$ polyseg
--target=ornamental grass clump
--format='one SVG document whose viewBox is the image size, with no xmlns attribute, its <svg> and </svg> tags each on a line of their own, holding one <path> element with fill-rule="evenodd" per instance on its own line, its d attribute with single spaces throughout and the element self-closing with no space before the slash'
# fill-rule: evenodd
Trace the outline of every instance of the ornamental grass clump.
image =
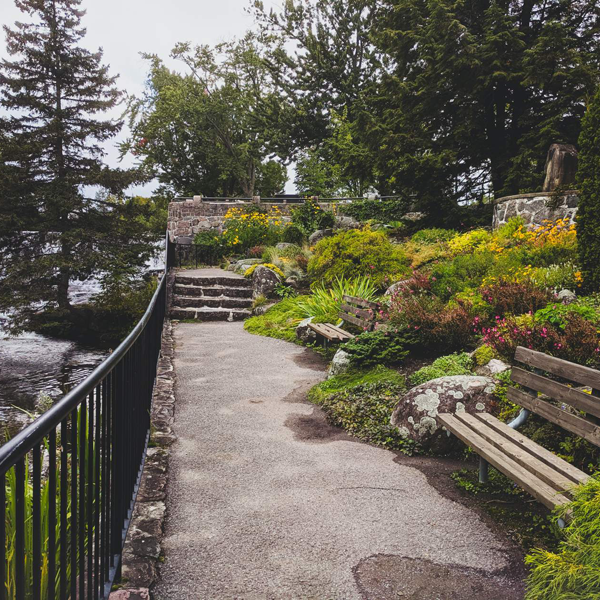
<svg viewBox="0 0 600 600">
<path fill-rule="evenodd" d="M 315 322 L 335 322 L 339 320 L 338 314 L 340 310 L 344 295 L 352 296 L 367 300 L 373 300 L 376 295 L 376 287 L 370 277 L 364 276 L 351 279 L 337 277 L 330 285 L 320 284 L 313 284 L 310 295 L 299 300 L 299 307 L 303 314 L 304 318 L 313 317 Z"/>
<path fill-rule="evenodd" d="M 531 568 L 527 581 L 526 600 L 587 600 L 600 599 L 600 477 L 597 473 L 589 482 L 574 489 L 573 502 L 557 509 L 555 515 L 563 518 L 569 511 L 571 519 L 564 531 L 564 538 L 556 553 L 541 549 L 536 549 L 530 552 L 524 561 Z"/>
</svg>

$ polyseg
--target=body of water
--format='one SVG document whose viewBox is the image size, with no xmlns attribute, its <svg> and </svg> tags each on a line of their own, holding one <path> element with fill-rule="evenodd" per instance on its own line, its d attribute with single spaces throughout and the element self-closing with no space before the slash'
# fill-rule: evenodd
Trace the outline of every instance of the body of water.
<svg viewBox="0 0 600 600">
<path fill-rule="evenodd" d="M 109 354 L 109 350 L 66 340 L 48 337 L 33 333 L 26 333 L 16 337 L 8 337 L 3 326 L 6 322 L 6 315 L 0 315 L 0 427 L 6 429 L 13 433 L 29 422 L 30 418 L 27 414 L 49 408 L 49 399 L 55 400 L 61 397 L 81 381 Z M 70 288 L 71 301 L 75 304 L 87 303 L 100 289 L 98 282 L 94 279 L 83 282 L 73 282 Z M 160 271 L 164 269 L 163 253 L 159 252 L 156 258 L 152 259 L 147 266 L 147 271 Z M 4 437 L 0 431 L 0 440 Z"/>
</svg>

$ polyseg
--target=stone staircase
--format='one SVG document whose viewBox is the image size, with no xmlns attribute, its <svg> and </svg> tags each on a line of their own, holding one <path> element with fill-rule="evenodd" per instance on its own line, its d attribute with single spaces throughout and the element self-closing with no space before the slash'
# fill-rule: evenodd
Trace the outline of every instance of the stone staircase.
<svg viewBox="0 0 600 600">
<path fill-rule="evenodd" d="M 251 281 L 243 278 L 230 275 L 214 276 L 194 276 L 177 274 L 175 279 L 170 313 L 171 319 L 187 320 L 191 319 L 200 321 L 235 320 L 243 320 L 251 315 L 251 310 L 253 290 Z"/>
</svg>

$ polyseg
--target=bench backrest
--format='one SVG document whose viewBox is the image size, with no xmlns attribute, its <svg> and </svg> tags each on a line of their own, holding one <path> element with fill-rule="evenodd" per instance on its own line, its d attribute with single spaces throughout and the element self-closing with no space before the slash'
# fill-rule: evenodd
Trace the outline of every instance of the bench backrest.
<svg viewBox="0 0 600 600">
<path fill-rule="evenodd" d="M 360 298 L 344 295 L 339 316 L 343 321 L 349 322 L 359 327 L 363 330 L 372 331 L 374 328 L 379 308 L 379 304 L 375 302 L 364 300 Z"/>
<path fill-rule="evenodd" d="M 532 372 L 515 365 L 512 371 L 511 380 L 523 387 L 523 389 L 509 388 L 508 399 L 600 447 L 600 382 L 600 371 L 522 347 L 518 347 L 515 354 L 515 362 L 535 370 Z M 573 383 L 577 386 L 584 386 L 592 389 L 592 395 L 544 376 L 544 372 L 559 378 Z M 538 396 L 539 392 L 560 404 L 557 406 Z M 581 411 L 586 414 L 574 413 L 568 407 Z"/>
</svg>

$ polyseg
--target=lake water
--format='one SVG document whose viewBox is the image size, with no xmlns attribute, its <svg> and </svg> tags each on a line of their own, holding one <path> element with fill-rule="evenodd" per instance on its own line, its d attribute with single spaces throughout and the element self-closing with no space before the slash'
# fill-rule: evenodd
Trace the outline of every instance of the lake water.
<svg viewBox="0 0 600 600">
<path fill-rule="evenodd" d="M 109 354 L 109 350 L 60 339 L 47 337 L 32 333 L 26 333 L 16 337 L 7 337 L 3 327 L 6 322 L 6 315 L 0 315 L 0 429 L 8 428 L 12 434 L 30 421 L 25 411 L 32 412 L 47 403 L 44 398 L 58 399 L 80 382 Z M 75 304 L 85 303 L 100 290 L 96 280 L 90 280 L 83 282 L 73 282 L 70 289 L 71 300 Z M 161 252 L 160 256 L 148 262 L 147 269 L 153 271 L 159 271 L 165 268 Z M 0 430 L 0 440 L 4 437 Z"/>
</svg>

